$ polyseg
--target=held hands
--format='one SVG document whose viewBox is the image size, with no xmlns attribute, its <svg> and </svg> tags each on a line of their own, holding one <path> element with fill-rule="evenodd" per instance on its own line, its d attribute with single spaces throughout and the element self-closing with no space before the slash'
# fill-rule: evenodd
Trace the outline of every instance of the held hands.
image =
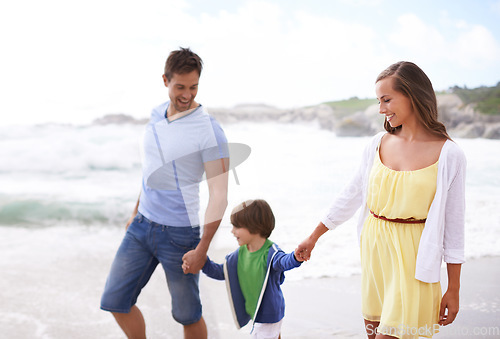
<svg viewBox="0 0 500 339">
<path fill-rule="evenodd" d="M 304 262 L 305 260 L 301 255 L 294 251 L 293 254 L 294 252 L 294 257 L 296 261 L 300 262 Z"/>
<path fill-rule="evenodd" d="M 312 250 L 313 250 L 318 240 L 322 235 L 328 231 L 328 228 L 324 224 L 320 222 L 319 224 L 308 238 L 305 239 L 302 243 L 298 245 L 297 249 L 295 251 L 296 258 L 300 261 L 306 261 L 310 259 Z"/>
<path fill-rule="evenodd" d="M 298 246 L 295 250 L 295 256 L 298 261 L 306 261 L 310 259 L 312 250 L 313 250 L 315 246 L 315 242 L 312 239 L 308 238 L 305 240 L 300 244 Z"/>
<path fill-rule="evenodd" d="M 193 274 L 197 274 L 203 267 L 206 261 L 206 253 L 201 253 L 201 251 L 195 249 L 185 253 L 182 259 L 183 261 L 182 267 L 184 274 L 192 273 Z"/>
</svg>

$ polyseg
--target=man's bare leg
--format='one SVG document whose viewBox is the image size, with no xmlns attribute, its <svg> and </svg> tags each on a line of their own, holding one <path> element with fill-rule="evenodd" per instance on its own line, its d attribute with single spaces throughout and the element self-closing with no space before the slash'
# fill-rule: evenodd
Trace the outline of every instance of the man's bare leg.
<svg viewBox="0 0 500 339">
<path fill-rule="evenodd" d="M 203 318 L 203 316 L 199 321 L 193 324 L 184 326 L 184 338 L 187 339 L 206 339 L 207 337 L 207 329 L 206 324 Z"/>
<path fill-rule="evenodd" d="M 123 331 L 129 339 L 146 339 L 145 322 L 141 312 L 138 307 L 134 305 L 131 309 L 129 313 L 116 313 L 112 312 L 115 319 Z"/>
</svg>

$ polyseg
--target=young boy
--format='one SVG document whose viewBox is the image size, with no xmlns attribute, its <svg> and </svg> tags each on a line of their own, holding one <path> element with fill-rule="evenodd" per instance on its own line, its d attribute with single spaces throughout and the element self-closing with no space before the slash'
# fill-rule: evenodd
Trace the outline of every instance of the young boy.
<svg viewBox="0 0 500 339">
<path fill-rule="evenodd" d="M 300 266 L 303 260 L 296 257 L 293 252 L 288 254 L 284 253 L 278 246 L 268 239 L 275 226 L 275 219 L 269 204 L 263 200 L 247 200 L 234 208 L 231 215 L 232 231 L 240 246 L 237 250 L 227 256 L 224 264 L 216 264 L 208 258 L 202 270 L 209 277 L 220 280 L 225 280 L 231 306 L 237 327 L 242 328 L 253 318 L 252 338 L 280 338 L 281 326 L 285 307 L 284 298 L 280 286 L 284 281 L 284 271 Z"/>
</svg>

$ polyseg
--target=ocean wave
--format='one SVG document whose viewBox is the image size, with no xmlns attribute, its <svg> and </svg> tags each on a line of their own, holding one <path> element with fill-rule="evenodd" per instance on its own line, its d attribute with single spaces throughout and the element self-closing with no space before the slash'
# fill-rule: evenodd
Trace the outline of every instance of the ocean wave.
<svg viewBox="0 0 500 339">
<path fill-rule="evenodd" d="M 0 225 L 5 226 L 36 228 L 63 225 L 100 225 L 119 226 L 124 225 L 130 216 L 132 210 L 131 206 L 132 202 L 114 201 L 102 202 L 89 202 L 67 201 L 27 198 L 29 199 L 20 199 L 5 201 L 0 201 Z"/>
<path fill-rule="evenodd" d="M 48 126 L 22 126 L 14 132 L 4 128 L 0 130 L 2 134 L 0 141 L 0 156 L 3 160 L 0 164 L 0 173 L 18 172 L 29 173 L 69 173 L 99 170 L 136 170 L 141 167 L 140 152 L 140 142 L 142 135 L 143 126 L 104 126 L 82 127 L 46 125 Z"/>
<path fill-rule="evenodd" d="M 77 231 L 79 225 L 90 225 L 105 229 L 124 226 L 130 216 L 140 191 L 141 180 L 140 143 L 143 127 L 131 125 L 114 125 L 81 127 L 44 125 L 40 126 L 28 126 L 10 129 L 0 129 L 0 226 L 22 227 L 33 231 L 37 228 L 65 227 Z M 252 149 L 251 155 L 237 169 L 238 181 L 230 176 L 229 204 L 227 214 L 237 204 L 249 198 L 264 198 L 271 204 L 278 223 L 272 237 L 281 247 L 291 251 L 317 224 L 318 220 L 356 169 L 368 138 L 341 138 L 314 125 L 263 123 L 245 123 L 224 126 L 229 142 L 249 145 Z M 456 139 L 467 156 L 466 208 L 466 254 L 468 258 L 500 254 L 499 202 L 500 182 L 500 141 L 480 139 Z M 333 267 L 338 264 L 343 273 L 346 267 L 354 267 L 358 249 L 354 221 L 345 225 L 323 240 L 325 253 L 320 262 L 330 269 L 315 270 L 304 268 L 304 274 L 308 276 L 335 274 Z M 231 248 L 235 245 L 229 222 L 227 217 L 218 233 L 220 247 Z M 206 183 L 199 186 L 204 195 L 200 204 L 203 214 L 207 199 Z M 342 258 L 344 264 L 335 262 L 333 258 Z"/>
</svg>

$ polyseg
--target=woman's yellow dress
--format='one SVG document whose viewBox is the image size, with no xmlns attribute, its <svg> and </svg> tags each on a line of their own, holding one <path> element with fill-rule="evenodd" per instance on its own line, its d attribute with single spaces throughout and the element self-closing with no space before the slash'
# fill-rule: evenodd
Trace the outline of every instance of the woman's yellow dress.
<svg viewBox="0 0 500 339">
<path fill-rule="evenodd" d="M 360 243 L 362 275 L 362 312 L 366 320 L 380 322 L 378 332 L 400 338 L 432 337 L 439 329 L 438 321 L 441 298 L 441 283 L 425 283 L 415 279 L 416 258 L 420 239 L 425 223 L 409 224 L 383 220 L 375 217 L 370 213 L 363 226 Z M 438 167 L 437 163 L 422 169 L 411 171 L 395 171 L 382 164 L 379 153 L 375 158 L 370 174 L 367 205 L 374 214 L 390 219 L 405 219 L 412 218 L 421 220 L 426 218 L 435 193 Z"/>
</svg>

